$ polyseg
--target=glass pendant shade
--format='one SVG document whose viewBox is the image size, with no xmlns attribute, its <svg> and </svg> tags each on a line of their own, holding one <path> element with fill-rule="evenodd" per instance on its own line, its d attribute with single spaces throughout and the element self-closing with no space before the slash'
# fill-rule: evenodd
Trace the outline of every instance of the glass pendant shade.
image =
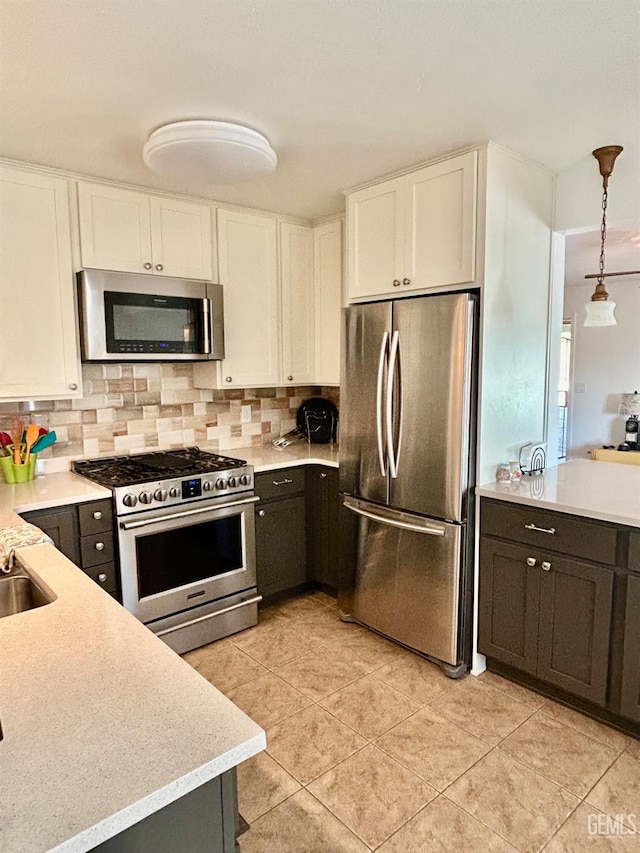
<svg viewBox="0 0 640 853">
<path fill-rule="evenodd" d="M 601 300 L 589 301 L 586 305 L 586 318 L 584 322 L 584 327 L 590 327 L 613 326 L 617 324 L 614 314 L 616 303 L 609 299 Z"/>
</svg>

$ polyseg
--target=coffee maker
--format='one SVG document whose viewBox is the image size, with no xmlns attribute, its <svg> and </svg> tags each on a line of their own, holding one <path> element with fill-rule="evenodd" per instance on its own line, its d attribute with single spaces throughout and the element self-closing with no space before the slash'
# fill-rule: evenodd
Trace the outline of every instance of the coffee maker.
<svg viewBox="0 0 640 853">
<path fill-rule="evenodd" d="M 636 391 L 632 394 L 625 394 L 621 395 L 621 401 L 619 411 L 620 414 L 628 416 L 625 425 L 624 446 L 630 450 L 636 451 L 640 451 L 639 436 L 640 394 Z"/>
</svg>

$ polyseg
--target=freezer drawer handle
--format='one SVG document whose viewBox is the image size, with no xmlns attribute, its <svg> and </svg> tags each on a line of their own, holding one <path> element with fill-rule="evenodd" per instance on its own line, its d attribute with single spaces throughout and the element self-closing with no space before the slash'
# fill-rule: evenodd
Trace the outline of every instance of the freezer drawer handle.
<svg viewBox="0 0 640 853">
<path fill-rule="evenodd" d="M 160 637 L 215 617 L 220 616 L 245 606 L 261 602 L 263 597 L 259 595 L 249 599 L 205 615 L 197 618 L 157 632 L 156 636 Z"/>
<path fill-rule="evenodd" d="M 445 529 L 443 528 L 425 526 L 388 518 L 363 509 L 345 501 L 344 506 L 357 514 L 388 525 L 420 533 L 437 536 L 445 536 Z"/>
<path fill-rule="evenodd" d="M 531 530 L 533 531 L 540 532 L 552 535 L 556 533 L 556 529 L 552 527 L 550 528 L 545 528 L 539 527 L 532 523 L 524 525 L 525 529 Z"/>
<path fill-rule="evenodd" d="M 376 396 L 376 419 L 377 441 L 379 463 L 381 476 L 386 478 L 386 467 L 384 451 L 383 430 L 383 386 L 384 372 L 389 334 L 386 330 L 382 337 L 379 359 Z"/>
<path fill-rule="evenodd" d="M 120 528 L 124 531 L 152 525 L 158 522 L 172 521 L 192 516 L 200 515 L 208 512 L 232 508 L 245 504 L 254 503 L 259 501 L 259 497 L 255 496 L 223 504 L 170 514 L 144 520 L 131 522 L 120 522 Z"/>
</svg>

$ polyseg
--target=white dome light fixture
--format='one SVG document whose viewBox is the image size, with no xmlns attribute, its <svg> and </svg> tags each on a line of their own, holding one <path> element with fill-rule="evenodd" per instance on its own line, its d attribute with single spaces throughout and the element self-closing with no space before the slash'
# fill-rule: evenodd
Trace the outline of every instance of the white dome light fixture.
<svg viewBox="0 0 640 853">
<path fill-rule="evenodd" d="M 277 165 L 277 156 L 266 137 L 254 130 L 238 124 L 213 120 L 197 120 L 169 123 L 152 132 L 143 149 L 143 160 L 150 169 L 164 176 L 190 179 L 212 184 L 228 184 L 260 178 L 274 171 Z"/>
</svg>

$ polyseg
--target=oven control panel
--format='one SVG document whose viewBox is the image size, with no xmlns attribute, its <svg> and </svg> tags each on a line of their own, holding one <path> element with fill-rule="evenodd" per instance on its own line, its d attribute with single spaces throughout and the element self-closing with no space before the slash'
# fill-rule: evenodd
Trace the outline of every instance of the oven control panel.
<svg viewBox="0 0 640 853">
<path fill-rule="evenodd" d="M 119 487 L 114 490 L 117 515 L 125 515 L 146 510 L 178 505 L 191 501 L 218 499 L 223 503 L 224 499 L 240 493 L 253 491 L 254 485 L 253 469 L 250 465 L 222 471 L 218 471 L 200 475 L 149 482 L 133 486 Z"/>
</svg>

